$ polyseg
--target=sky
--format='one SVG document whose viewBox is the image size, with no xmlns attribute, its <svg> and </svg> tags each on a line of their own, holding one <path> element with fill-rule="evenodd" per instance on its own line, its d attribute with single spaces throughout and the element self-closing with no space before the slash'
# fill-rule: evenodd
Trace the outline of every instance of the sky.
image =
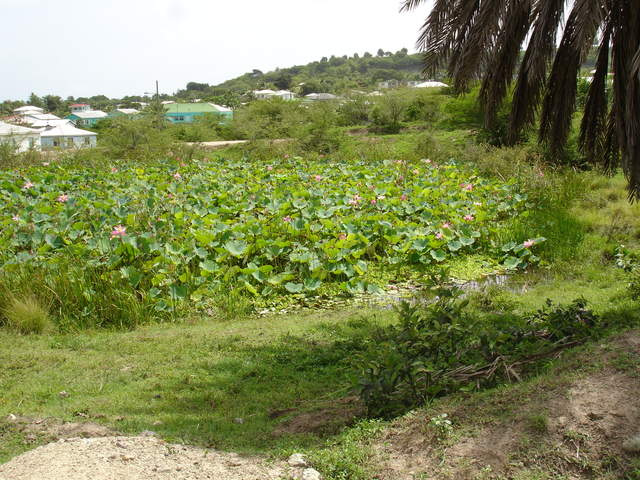
<svg viewBox="0 0 640 480">
<path fill-rule="evenodd" d="M 375 54 L 379 48 L 394 52 L 404 47 L 414 52 L 419 28 L 428 12 L 429 2 L 415 11 L 400 13 L 400 0 L 247 0 L 241 1 L 195 0 L 0 0 L 0 10 L 3 24 L 0 52 L 0 100 L 26 100 L 30 94 L 87 97 L 101 94 L 114 98 L 130 95 L 142 95 L 155 89 L 155 80 L 159 81 L 161 93 L 172 93 L 186 86 L 189 81 L 217 84 L 255 69 L 265 71 L 308 63 L 325 57 L 370 53 Z"/>
</svg>

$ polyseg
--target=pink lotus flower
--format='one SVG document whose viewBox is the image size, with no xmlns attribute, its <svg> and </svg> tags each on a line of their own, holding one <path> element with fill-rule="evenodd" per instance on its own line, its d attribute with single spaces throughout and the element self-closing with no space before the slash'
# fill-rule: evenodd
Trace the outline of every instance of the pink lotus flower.
<svg viewBox="0 0 640 480">
<path fill-rule="evenodd" d="M 358 205 L 362 198 L 359 194 L 355 194 L 349 201 L 348 203 L 352 205 Z"/>
<path fill-rule="evenodd" d="M 424 163 L 429 164 L 432 162 L 430 159 L 424 159 L 424 161 L 423 159 Z"/>
<path fill-rule="evenodd" d="M 452 225 L 448 222 L 446 222 L 441 225 L 441 228 L 450 229 Z"/>
<path fill-rule="evenodd" d="M 435 238 L 437 239 L 441 239 L 445 236 L 440 232 L 439 232 L 435 234 Z"/>
<path fill-rule="evenodd" d="M 28 181 L 27 182 L 26 181 L 22 187 L 22 189 L 23 189 L 27 190 L 35 186 L 34 185 L 32 182 Z"/>
<path fill-rule="evenodd" d="M 463 183 L 460 185 L 462 189 L 468 191 L 472 191 L 474 187 L 473 186 L 472 184 L 468 183 Z"/>
<path fill-rule="evenodd" d="M 473 221 L 475 219 L 473 215 L 467 214 L 469 215 L 466 215 L 462 218 L 466 221 Z"/>
<path fill-rule="evenodd" d="M 173 176 L 174 179 L 178 180 L 182 178 L 181 174 L 178 172 L 176 172 Z"/>
<path fill-rule="evenodd" d="M 384 195 L 378 195 L 377 198 L 379 200 L 383 200 L 387 197 Z"/>
<path fill-rule="evenodd" d="M 544 177 L 544 174 L 541 170 L 538 174 L 539 177 Z"/>
<path fill-rule="evenodd" d="M 273 170 L 273 166 L 269 165 L 266 167 L 267 171 L 271 171 Z"/>
<path fill-rule="evenodd" d="M 480 202 L 474 202 L 474 205 L 477 206 L 482 206 L 482 203 Z"/>
<path fill-rule="evenodd" d="M 315 175 L 314 178 L 316 181 L 320 181 L 322 180 L 322 176 L 320 175 Z"/>
<path fill-rule="evenodd" d="M 126 233 L 126 227 L 122 225 L 118 225 L 113 228 L 113 229 L 111 233 L 111 238 L 123 237 Z"/>
<path fill-rule="evenodd" d="M 399 165 L 400 165 L 404 163 L 403 160 L 396 160 L 395 163 Z"/>
<path fill-rule="evenodd" d="M 286 159 L 290 158 L 290 155 L 289 154 L 285 154 L 284 157 Z"/>
<path fill-rule="evenodd" d="M 186 167 L 187 165 L 186 163 L 182 162 L 180 164 L 181 167 Z"/>
<path fill-rule="evenodd" d="M 347 238 L 347 234 L 345 233 L 341 233 L 338 238 L 340 239 L 338 240 L 346 240 Z"/>
<path fill-rule="evenodd" d="M 403 193 L 400 197 L 401 201 L 405 201 L 409 198 L 408 197 L 407 195 Z"/>
<path fill-rule="evenodd" d="M 58 202 L 63 203 L 67 202 L 69 198 L 67 194 L 62 194 L 58 196 L 57 199 Z"/>
<path fill-rule="evenodd" d="M 375 186 L 374 185 L 370 185 L 368 188 L 370 189 L 368 190 L 374 190 L 375 188 Z"/>
<path fill-rule="evenodd" d="M 530 239 L 524 242 L 523 245 L 526 248 L 531 248 L 534 244 L 535 246 L 535 241 Z"/>
<path fill-rule="evenodd" d="M 370 200 L 370 203 L 373 205 L 377 204 L 377 200 L 374 198 Z"/>
<path fill-rule="evenodd" d="M 167 198 L 172 199 L 174 198 L 174 195 L 172 193 L 168 193 L 167 196 Z"/>
<path fill-rule="evenodd" d="M 112 167 L 111 170 L 112 173 L 117 173 L 118 171 L 119 170 L 115 167 Z"/>
<path fill-rule="evenodd" d="M 288 216 L 283 217 L 283 221 L 286 223 L 291 223 L 293 221 L 292 217 L 291 217 L 287 215 Z"/>
<path fill-rule="evenodd" d="M 16 222 L 20 221 L 20 219 L 19 214 L 18 216 L 17 214 L 13 216 L 12 219 L 12 220 Z"/>
</svg>

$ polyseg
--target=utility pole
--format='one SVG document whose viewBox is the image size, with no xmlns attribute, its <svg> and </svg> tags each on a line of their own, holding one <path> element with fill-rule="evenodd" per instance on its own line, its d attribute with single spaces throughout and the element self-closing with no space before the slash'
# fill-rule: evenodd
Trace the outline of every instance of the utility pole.
<svg viewBox="0 0 640 480">
<path fill-rule="evenodd" d="M 157 122 L 158 128 L 161 129 L 163 125 L 163 110 L 159 95 L 159 84 L 157 79 L 156 82 L 156 108 L 158 117 Z"/>
</svg>

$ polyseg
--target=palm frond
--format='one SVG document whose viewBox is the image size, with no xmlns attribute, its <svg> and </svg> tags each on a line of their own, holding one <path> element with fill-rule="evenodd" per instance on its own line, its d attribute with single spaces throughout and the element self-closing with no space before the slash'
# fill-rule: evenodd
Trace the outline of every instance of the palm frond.
<svg viewBox="0 0 640 480">
<path fill-rule="evenodd" d="M 513 144 L 519 136 L 521 131 L 527 126 L 533 123 L 543 91 L 548 67 L 552 60 L 555 51 L 556 39 L 559 24 L 562 18 L 565 0 L 538 0 L 534 8 L 531 37 L 520 66 L 514 91 L 509 124 L 509 138 Z"/>
<path fill-rule="evenodd" d="M 540 138 L 548 143 L 554 155 L 559 155 L 564 149 L 571 126 L 572 117 L 575 110 L 575 102 L 577 86 L 576 79 L 582 63 L 595 39 L 599 26 L 602 21 L 602 9 L 598 2 L 593 0 L 576 0 L 568 19 L 560 45 L 556 53 L 551 73 L 548 80 L 547 93 L 543 102 L 540 129 Z"/>
<path fill-rule="evenodd" d="M 604 141 L 607 130 L 607 115 L 608 105 L 606 89 L 606 84 L 609 67 L 609 58 L 611 34 L 612 29 L 610 22 L 604 31 L 600 46 L 595 68 L 585 103 L 584 112 L 581 124 L 579 139 L 582 151 L 591 161 L 604 161 L 607 157 L 603 152 Z M 611 166 L 610 162 L 606 162 L 609 169 Z"/>
</svg>

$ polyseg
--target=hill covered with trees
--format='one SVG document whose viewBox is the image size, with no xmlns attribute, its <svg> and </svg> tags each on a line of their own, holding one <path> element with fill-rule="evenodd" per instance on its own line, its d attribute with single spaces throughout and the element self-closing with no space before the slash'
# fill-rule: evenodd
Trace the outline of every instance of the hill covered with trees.
<svg viewBox="0 0 640 480">
<path fill-rule="evenodd" d="M 326 57 L 308 64 L 279 69 L 265 73 L 257 69 L 217 85 L 210 85 L 206 83 L 189 82 L 185 89 L 176 93 L 177 97 L 186 99 L 210 96 L 222 96 L 230 94 L 242 94 L 248 91 L 266 88 L 291 90 L 302 95 L 314 92 L 340 93 L 352 89 L 368 89 L 376 87 L 378 82 L 390 80 L 420 80 L 423 66 L 422 54 L 408 54 L 408 49 L 404 48 L 394 53 L 379 49 L 375 55 L 370 53 Z"/>
</svg>

